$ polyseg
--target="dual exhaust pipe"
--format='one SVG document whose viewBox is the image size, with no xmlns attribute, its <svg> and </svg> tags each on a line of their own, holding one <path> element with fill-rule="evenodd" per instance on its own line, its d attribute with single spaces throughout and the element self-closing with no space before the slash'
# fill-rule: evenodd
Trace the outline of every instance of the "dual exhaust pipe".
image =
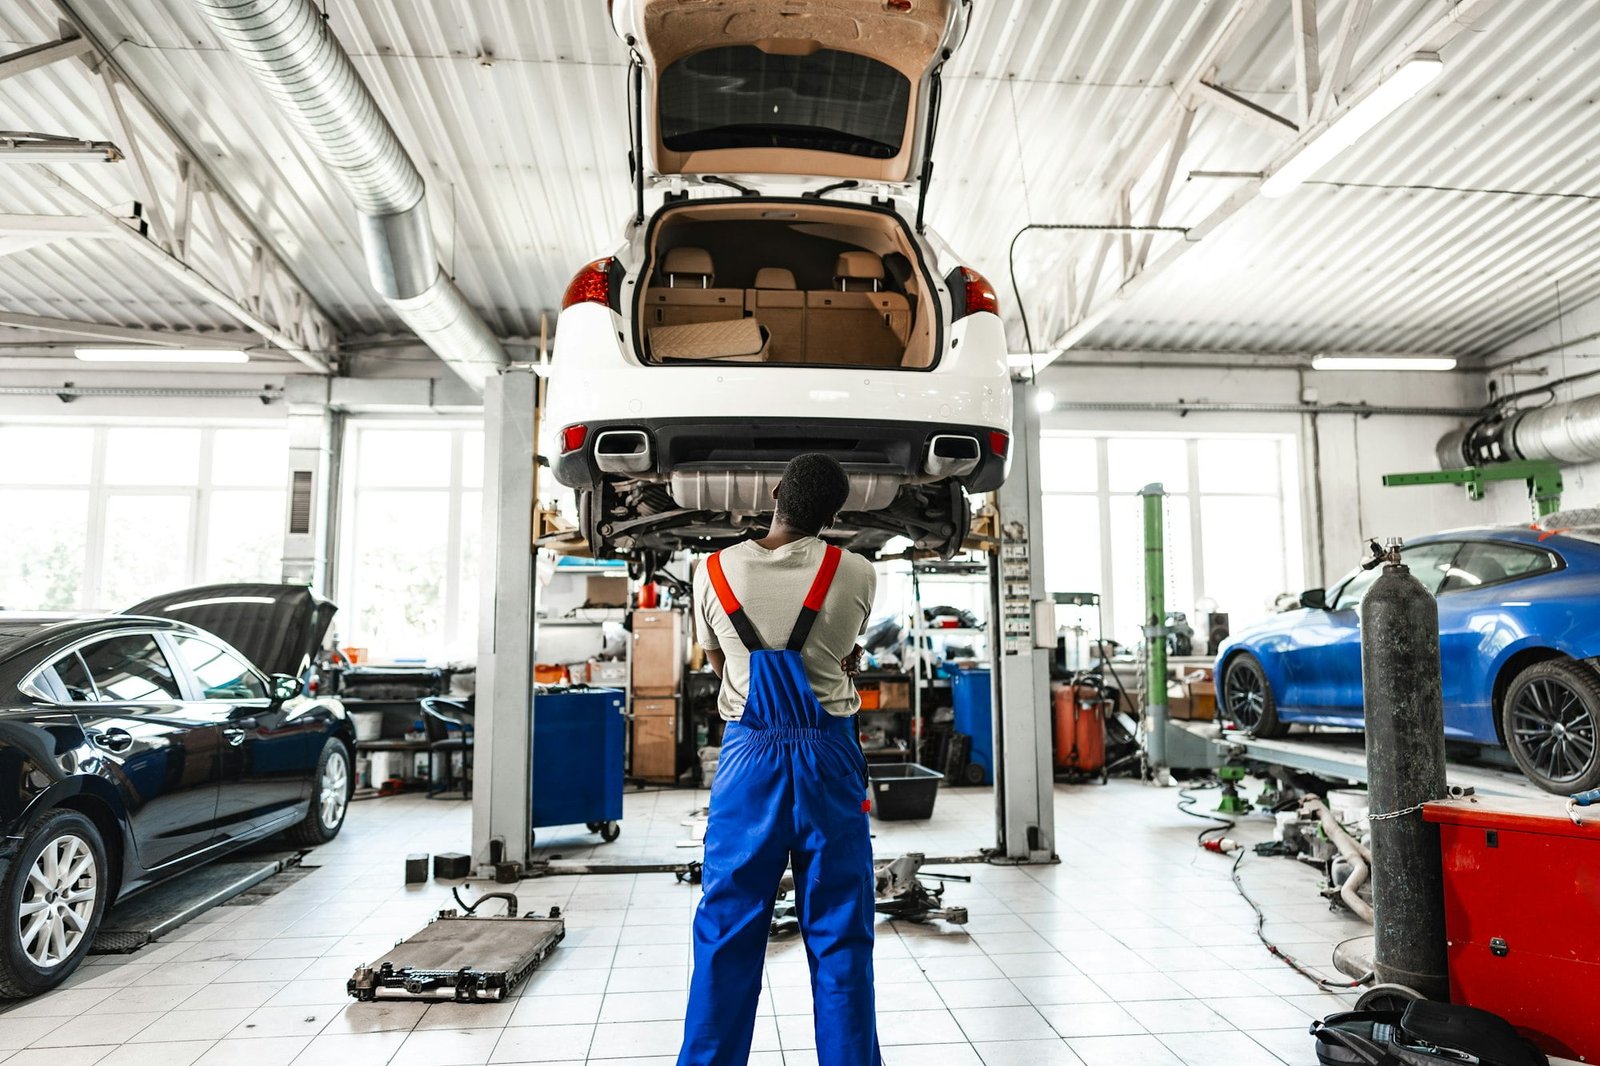
<svg viewBox="0 0 1600 1066">
<path fill-rule="evenodd" d="M 596 438 L 594 448 L 596 466 L 604 474 L 637 475 L 653 470 L 654 460 L 651 441 L 646 431 L 634 429 L 602 431 Z M 937 479 L 967 476 L 976 470 L 981 458 L 980 444 L 974 436 L 960 434 L 937 434 L 930 441 L 923 465 L 925 473 Z"/>
</svg>

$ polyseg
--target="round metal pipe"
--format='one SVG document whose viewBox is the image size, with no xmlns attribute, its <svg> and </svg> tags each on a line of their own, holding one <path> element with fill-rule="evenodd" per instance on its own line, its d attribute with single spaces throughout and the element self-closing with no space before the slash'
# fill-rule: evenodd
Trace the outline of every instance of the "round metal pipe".
<svg viewBox="0 0 1600 1066">
<path fill-rule="evenodd" d="M 1381 573 L 1361 603 L 1361 650 L 1372 841 L 1372 877 L 1376 946 L 1375 967 L 1379 981 L 1404 985 L 1431 999 L 1448 999 L 1442 865 L 1438 827 L 1423 820 L 1422 804 L 1446 796 L 1445 752 L 1437 604 L 1432 594 L 1391 551 Z"/>
<path fill-rule="evenodd" d="M 1167 767 L 1166 732 L 1168 719 L 1164 541 L 1165 493 L 1163 484 L 1153 482 L 1139 491 L 1143 501 L 1145 558 L 1146 623 L 1145 627 L 1147 670 L 1145 703 L 1147 740 L 1147 761 L 1152 771 L 1159 773 Z"/>
</svg>

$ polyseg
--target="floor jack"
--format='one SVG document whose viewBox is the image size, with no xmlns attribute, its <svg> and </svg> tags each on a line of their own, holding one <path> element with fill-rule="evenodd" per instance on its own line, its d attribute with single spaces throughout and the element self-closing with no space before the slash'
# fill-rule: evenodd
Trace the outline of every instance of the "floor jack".
<svg viewBox="0 0 1600 1066">
<path fill-rule="evenodd" d="M 1236 766 L 1223 766 L 1216 769 L 1216 774 L 1222 785 L 1222 792 L 1217 811 L 1227 815 L 1240 815 L 1249 813 L 1253 808 L 1252 804 L 1240 794 L 1238 787 L 1246 775 L 1245 767 Z"/>
<path fill-rule="evenodd" d="M 943 907 L 944 884 L 931 888 L 921 879 L 970 882 L 970 875 L 919 873 L 927 858 L 921 853 L 908 853 L 895 859 L 875 861 L 875 911 L 892 918 L 921 922 L 940 920 L 956 925 L 965 925 L 968 919 L 966 907 Z M 799 933 L 799 922 L 796 905 L 792 898 L 794 884 L 792 872 L 786 872 L 780 884 L 771 926 L 771 936 L 778 939 Z"/>
</svg>

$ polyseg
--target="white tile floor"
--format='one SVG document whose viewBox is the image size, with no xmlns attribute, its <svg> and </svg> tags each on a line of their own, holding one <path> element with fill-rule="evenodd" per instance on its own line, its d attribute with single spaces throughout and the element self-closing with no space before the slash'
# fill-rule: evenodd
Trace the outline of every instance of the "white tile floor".
<svg viewBox="0 0 1600 1066">
<path fill-rule="evenodd" d="M 65 988 L 0 1012 L 0 1058 L 6 1065 L 305 1066 L 444 1066 L 527 1062 L 667 1066 L 675 1060 L 689 967 L 688 928 L 698 891 L 664 875 L 560 877 L 527 882 L 517 890 L 527 909 L 564 908 L 569 936 L 514 1001 L 492 1005 L 354 1004 L 343 988 L 355 965 L 380 954 L 450 901 L 446 885 L 402 886 L 405 852 L 464 850 L 471 818 L 467 803 L 400 797 L 356 804 L 342 837 L 308 857 L 319 869 L 273 898 L 253 906 L 224 907 L 131 956 L 93 958 Z M 1317 989 L 1266 954 L 1251 932 L 1253 917 L 1228 883 L 1229 859 L 1193 847 L 1197 822 L 1175 811 L 1175 792 L 1115 781 L 1109 786 L 1057 787 L 1059 865 L 1040 867 L 963 866 L 974 883 L 950 885 L 949 896 L 972 914 L 966 928 L 879 923 L 876 955 L 880 1029 L 887 1066 L 1242 1066 L 1315 1063 L 1306 1025 L 1345 1002 Z M 1285 949 L 1327 969 L 1330 944 L 1361 929 L 1329 912 L 1315 894 L 1316 873 L 1291 861 L 1246 858 L 1245 883 L 1270 909 L 1269 931 Z M 752 1065 L 803 1066 L 816 1063 L 803 949 L 793 940 L 770 948 Z M 678 860 L 694 852 L 674 846 L 689 834 L 680 824 L 706 794 L 670 791 L 630 794 L 621 840 L 594 850 L 591 836 L 540 832 L 542 850 L 572 857 Z M 986 789 L 941 792 L 934 822 L 878 825 L 878 854 L 966 852 L 993 839 L 993 803 Z M 1258 822 L 1233 835 L 1258 840 L 1269 828 Z"/>
</svg>

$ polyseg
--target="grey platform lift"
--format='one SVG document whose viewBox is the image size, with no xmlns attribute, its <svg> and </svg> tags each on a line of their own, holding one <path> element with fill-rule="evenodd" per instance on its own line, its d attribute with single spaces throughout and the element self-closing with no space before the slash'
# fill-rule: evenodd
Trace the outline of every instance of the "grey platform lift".
<svg viewBox="0 0 1600 1066">
<path fill-rule="evenodd" d="M 532 691 L 537 584 L 534 578 L 533 525 L 536 500 L 537 376 L 530 366 L 513 366 L 488 381 L 484 396 L 485 464 L 480 630 L 471 855 L 481 877 L 513 873 L 529 864 L 530 742 L 537 703 Z M 1001 549 L 993 564 L 991 616 L 996 754 L 996 838 L 989 846 L 993 859 L 1018 863 L 1050 862 L 1055 859 L 1048 661 L 1054 647 L 1053 605 L 1044 592 L 1042 546 L 1034 533 L 1043 527 L 1039 463 L 1040 422 L 1031 385 L 1020 383 L 1015 387 L 1011 477 L 999 493 Z"/>
</svg>

